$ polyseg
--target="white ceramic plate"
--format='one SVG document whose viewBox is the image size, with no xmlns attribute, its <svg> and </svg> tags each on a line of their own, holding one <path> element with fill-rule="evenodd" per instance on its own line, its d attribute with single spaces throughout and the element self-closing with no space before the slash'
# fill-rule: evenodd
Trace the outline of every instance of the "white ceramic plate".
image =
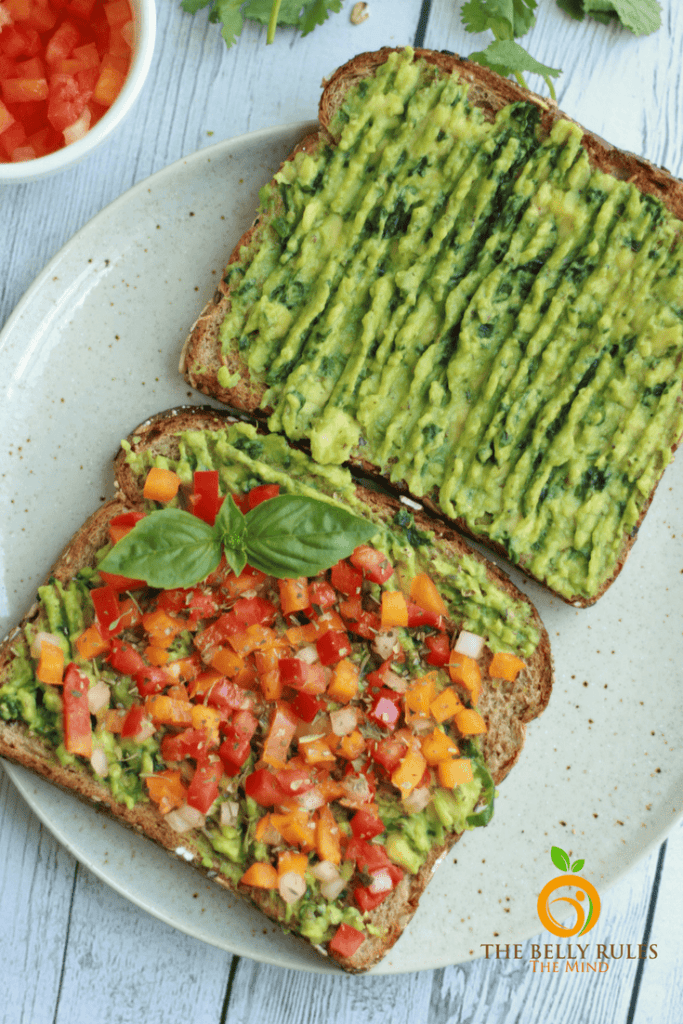
<svg viewBox="0 0 683 1024">
<path fill-rule="evenodd" d="M 27 292 L 0 336 L 0 429 L 5 467 L 0 510 L 3 591 L 0 614 L 7 628 L 22 616 L 53 560 L 87 514 L 114 489 L 110 464 L 120 439 L 150 414 L 178 404 L 202 402 L 177 374 L 178 353 L 192 321 L 210 295 L 234 243 L 253 217 L 258 191 L 308 126 L 290 125 L 222 143 L 178 162 L 140 184 L 103 211 L 59 253 Z M 512 574 L 539 607 L 553 642 L 557 679 L 549 709 L 530 728 L 522 760 L 501 788 L 493 825 L 465 837 L 438 870 L 408 930 L 376 971 L 389 973 L 444 966 L 482 955 L 481 943 L 520 941 L 541 931 L 535 903 L 542 886 L 557 873 L 548 856 L 553 844 L 586 861 L 583 872 L 601 892 L 664 836 L 682 813 L 683 747 L 679 741 L 683 696 L 683 642 L 680 617 L 683 599 L 683 465 L 668 469 L 624 573 L 593 610 L 573 610 Z M 252 911 L 148 843 L 19 769 L 8 766 L 12 778 L 36 814 L 78 859 L 125 896 L 173 926 L 229 951 L 287 967 L 329 971 L 326 963 Z"/>
</svg>

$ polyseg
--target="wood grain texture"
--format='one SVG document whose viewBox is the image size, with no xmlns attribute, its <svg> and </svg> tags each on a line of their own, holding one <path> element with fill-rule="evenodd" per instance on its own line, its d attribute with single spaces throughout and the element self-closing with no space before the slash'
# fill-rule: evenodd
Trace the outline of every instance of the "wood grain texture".
<svg viewBox="0 0 683 1024">
<path fill-rule="evenodd" d="M 633 1000 L 632 1024 L 681 1024 L 683 953 L 683 824 L 669 838 L 648 940 L 657 946 L 658 958 L 642 962 L 616 961 L 604 975 L 539 974 L 528 965 L 531 944 L 557 941 L 546 933 L 523 944 L 522 960 L 482 960 L 441 970 L 387 977 L 319 976 L 239 960 L 227 1000 L 232 957 L 167 927 L 103 885 L 64 851 L 21 801 L 0 768 L 0 954 L 3 966 L 0 1024 L 79 1024 L 87 1022 L 165 1024 L 180 1020 L 200 1024 L 342 1024 L 403 1022 L 441 1024 L 625 1024 Z M 60 247 L 97 212 L 135 183 L 175 160 L 226 137 L 316 115 L 320 78 L 357 52 L 413 41 L 422 0 L 369 0 L 370 19 L 356 28 L 348 20 L 353 1 L 305 40 L 285 30 L 267 50 L 263 44 L 264 30 L 249 26 L 236 47 L 227 53 L 216 28 L 200 13 L 194 19 L 182 13 L 177 0 L 159 0 L 157 40 L 152 71 L 132 116 L 98 154 L 64 174 L 26 186 L 5 186 L 0 194 L 0 325 L 33 279 Z M 591 21 L 573 22 L 550 0 L 540 0 L 537 25 L 524 42 L 537 58 L 565 70 L 557 85 L 560 108 L 609 140 L 683 175 L 683 122 L 680 105 L 683 6 L 676 0 L 663 0 L 664 27 L 646 40 Z M 656 850 L 602 897 L 602 915 L 590 943 L 639 943 L 645 934 L 657 865 Z M 424 45 L 467 53 L 485 46 L 489 37 L 471 37 L 462 29 L 457 0 L 432 0 Z"/>
</svg>

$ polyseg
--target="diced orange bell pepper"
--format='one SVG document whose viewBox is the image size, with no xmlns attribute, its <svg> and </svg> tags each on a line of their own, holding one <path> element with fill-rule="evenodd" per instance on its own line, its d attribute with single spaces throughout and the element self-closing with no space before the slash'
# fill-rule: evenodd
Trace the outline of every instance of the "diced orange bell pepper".
<svg viewBox="0 0 683 1024">
<path fill-rule="evenodd" d="M 361 755 L 366 748 L 366 742 L 359 730 L 353 730 L 353 732 L 341 737 L 337 752 L 339 755 L 347 760 L 352 760 Z"/>
<path fill-rule="evenodd" d="M 212 689 L 215 684 L 223 678 L 223 674 L 216 669 L 212 668 L 201 672 L 193 678 L 189 680 L 189 693 L 192 699 L 197 700 L 203 700 L 207 693 Z"/>
<path fill-rule="evenodd" d="M 107 710 L 104 721 L 104 726 L 107 731 L 113 734 L 117 734 L 121 732 L 122 726 L 128 712 L 128 708 L 117 708 Z"/>
<path fill-rule="evenodd" d="M 437 765 L 437 773 L 440 784 L 447 789 L 452 789 L 456 786 L 473 780 L 473 775 L 470 758 L 459 758 L 442 761 Z"/>
<path fill-rule="evenodd" d="M 286 579 L 278 580 L 278 584 L 280 596 L 280 605 L 282 613 L 286 615 L 294 612 L 306 609 L 310 606 L 310 601 L 308 579 L 304 577 L 293 579 Z"/>
<path fill-rule="evenodd" d="M 85 660 L 89 660 L 102 654 L 109 650 L 111 645 L 108 638 L 103 637 L 97 625 L 93 624 L 87 629 L 76 639 L 75 644 L 77 650 L 81 658 Z"/>
<path fill-rule="evenodd" d="M 383 591 L 381 597 L 381 625 L 382 629 L 387 629 L 395 627 L 405 627 L 408 623 L 408 609 L 406 599 L 401 591 Z"/>
<path fill-rule="evenodd" d="M 335 864 L 341 864 L 340 828 L 329 806 L 325 805 L 320 809 L 315 828 L 315 843 L 317 854 L 321 861 L 325 860 Z"/>
<path fill-rule="evenodd" d="M 277 768 L 283 767 L 287 760 L 287 755 L 299 721 L 292 710 L 286 704 L 278 704 L 272 716 L 267 736 L 264 742 L 261 759 L 267 764 Z"/>
<path fill-rule="evenodd" d="M 176 473 L 168 469 L 153 467 L 149 471 L 144 484 L 143 493 L 144 498 L 165 503 L 169 502 L 177 495 L 180 485 L 180 479 Z"/>
<path fill-rule="evenodd" d="M 285 634 L 289 642 L 295 647 L 299 647 L 305 644 L 309 644 L 314 643 L 318 636 L 318 630 L 315 622 L 309 622 L 304 625 L 291 627 L 286 630 Z"/>
<path fill-rule="evenodd" d="M 197 730 L 205 732 L 208 746 L 213 747 L 218 746 L 220 741 L 219 732 L 219 728 L 221 720 L 221 714 L 218 709 L 200 704 L 190 705 L 191 713 L 192 727 Z"/>
<path fill-rule="evenodd" d="M 427 765 L 426 759 L 422 754 L 410 749 L 391 776 L 392 784 L 401 790 L 402 797 L 409 795 L 422 779 Z"/>
<path fill-rule="evenodd" d="M 465 687 L 468 691 L 474 704 L 478 703 L 481 687 L 481 673 L 477 662 L 466 655 L 452 651 L 449 659 L 448 670 L 452 681 Z"/>
<path fill-rule="evenodd" d="M 299 752 L 307 765 L 314 764 L 334 763 L 337 759 L 324 738 L 314 738 L 300 737 L 299 742 Z"/>
<path fill-rule="evenodd" d="M 187 622 L 170 615 L 162 609 L 158 608 L 151 612 L 145 613 L 142 617 L 142 624 L 149 636 L 153 646 L 160 647 L 169 647 L 178 633 L 187 628 Z"/>
<path fill-rule="evenodd" d="M 359 669 L 353 662 L 347 659 L 343 659 L 333 666 L 333 675 L 327 689 L 327 695 L 333 701 L 344 704 L 349 703 L 355 696 L 358 690 L 359 682 Z"/>
<path fill-rule="evenodd" d="M 44 683 L 54 685 L 59 685 L 63 682 L 64 666 L 65 662 L 63 652 L 59 646 L 43 639 L 40 648 L 40 653 L 38 665 L 36 671 L 36 675 L 39 680 Z"/>
<path fill-rule="evenodd" d="M 483 718 L 476 710 L 464 708 L 455 717 L 455 723 L 459 731 L 465 736 L 472 735 L 482 734 L 487 732 L 487 727 Z"/>
<path fill-rule="evenodd" d="M 504 652 L 499 652 L 494 655 L 489 667 L 489 674 L 491 678 L 502 679 L 508 681 L 514 681 L 525 666 L 525 662 L 518 657 L 510 653 Z"/>
<path fill-rule="evenodd" d="M 280 851 L 278 858 L 278 865 L 277 870 L 280 877 L 285 874 L 292 872 L 304 877 L 308 866 L 308 859 L 307 855 L 303 853 L 297 853 L 290 850 Z"/>
<path fill-rule="evenodd" d="M 244 658 L 260 648 L 271 646 L 278 640 L 277 634 L 270 628 L 257 623 L 249 626 L 246 630 L 228 636 L 228 641 L 235 652 Z"/>
<path fill-rule="evenodd" d="M 244 659 L 229 648 L 225 647 L 219 647 L 213 653 L 210 660 L 210 665 L 226 677 L 233 678 L 244 666 Z"/>
<path fill-rule="evenodd" d="M 278 872 L 270 863 L 264 862 L 254 862 L 240 878 L 240 884 L 249 885 L 255 887 L 267 889 L 275 889 L 278 885 Z"/>
<path fill-rule="evenodd" d="M 255 651 L 254 656 L 259 684 L 266 700 L 275 701 L 281 697 L 283 687 L 280 679 L 279 664 L 280 653 L 275 646 Z"/>
<path fill-rule="evenodd" d="M 298 846 L 305 852 L 309 852 L 315 848 L 315 827 L 308 813 L 303 808 L 282 814 L 271 814 L 271 822 L 280 833 L 285 842 L 293 846 Z"/>
<path fill-rule="evenodd" d="M 158 806 L 161 813 L 166 815 L 173 809 L 182 805 L 185 801 L 187 790 L 182 781 L 180 771 L 166 770 L 146 777 L 145 781 L 151 798 Z"/>
<path fill-rule="evenodd" d="M 171 657 L 170 653 L 166 648 L 153 645 L 149 645 L 145 648 L 144 655 L 150 665 L 158 666 L 168 663 Z"/>
<path fill-rule="evenodd" d="M 463 709 L 463 705 L 453 687 L 448 687 L 439 694 L 430 705 L 429 710 L 431 715 L 437 722 L 441 723 L 453 717 L 459 711 Z"/>
<path fill-rule="evenodd" d="M 431 577 L 426 572 L 420 572 L 413 579 L 410 586 L 410 599 L 421 608 L 441 616 L 448 617 L 448 609 Z"/>
<path fill-rule="evenodd" d="M 182 726 L 190 726 L 192 722 L 192 707 L 187 702 L 181 701 L 162 695 L 156 695 L 145 699 L 145 709 L 155 724 L 164 724 Z"/>
<path fill-rule="evenodd" d="M 417 679 L 407 691 L 405 695 L 405 708 L 419 715 L 428 715 L 431 703 L 435 700 L 435 688 L 437 673 L 429 673 Z"/>
<path fill-rule="evenodd" d="M 454 754 L 459 753 L 456 743 L 443 731 L 435 728 L 432 733 L 422 739 L 421 749 L 428 765 L 432 766 L 452 758 Z"/>
</svg>

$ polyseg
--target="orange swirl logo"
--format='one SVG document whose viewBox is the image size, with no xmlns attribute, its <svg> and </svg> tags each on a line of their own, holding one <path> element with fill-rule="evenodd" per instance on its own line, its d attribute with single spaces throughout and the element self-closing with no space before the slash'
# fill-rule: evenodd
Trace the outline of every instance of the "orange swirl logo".
<svg viewBox="0 0 683 1024">
<path fill-rule="evenodd" d="M 578 860 L 572 865 L 568 855 L 560 847 L 551 847 L 551 857 L 554 865 L 566 873 L 550 880 L 540 892 L 537 903 L 538 915 L 544 927 L 558 937 L 566 938 L 584 934 L 596 925 L 600 912 L 600 897 L 592 884 L 580 875 L 573 873 L 583 868 L 584 860 Z M 576 914 L 576 921 L 572 926 L 566 927 L 556 920 L 550 908 L 556 902 L 573 908 Z M 554 899 L 549 899 L 555 891 L 567 887 L 576 887 L 575 896 L 559 896 Z"/>
</svg>

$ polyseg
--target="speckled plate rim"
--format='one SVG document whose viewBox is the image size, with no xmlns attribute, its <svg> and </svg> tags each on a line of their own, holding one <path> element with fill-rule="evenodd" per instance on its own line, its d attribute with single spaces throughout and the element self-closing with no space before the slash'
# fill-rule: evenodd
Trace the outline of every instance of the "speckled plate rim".
<svg viewBox="0 0 683 1024">
<path fill-rule="evenodd" d="M 627 732 L 637 747 L 661 716 L 683 711 L 655 679 L 640 728 L 633 730 L 633 713 L 621 706 L 640 697 L 641 671 L 683 665 L 683 645 L 657 609 L 665 587 L 670 607 L 683 607 L 683 547 L 669 527 L 680 515 L 683 481 L 680 465 L 667 472 L 623 576 L 593 610 L 578 611 L 562 604 L 512 570 L 513 580 L 533 598 L 551 634 L 558 676 L 549 710 L 530 726 L 523 758 L 501 790 L 493 825 L 459 843 L 433 879 L 409 928 L 373 974 L 398 973 L 462 962 L 479 955 L 486 941 L 520 941 L 540 932 L 535 898 L 548 877 L 557 873 L 548 859 L 550 845 L 565 846 L 586 860 L 585 874 L 602 892 L 664 838 L 681 816 L 683 754 L 656 743 L 654 754 L 664 765 L 654 787 L 641 785 L 638 758 L 622 752 Z M 22 430 L 12 421 L 12 402 L 27 402 L 56 373 L 66 354 L 82 351 L 82 337 L 94 322 L 103 335 L 123 316 L 128 330 L 114 365 L 106 351 L 97 353 L 107 371 L 116 369 L 122 350 L 131 362 L 129 377 L 106 386 L 114 404 L 126 399 L 90 437 L 91 485 L 105 489 L 99 460 L 112 454 L 116 441 L 152 412 L 188 401 L 187 390 L 175 373 L 180 341 L 210 291 L 201 268 L 223 262 L 252 215 L 257 189 L 310 127 L 310 123 L 270 129 L 217 144 L 178 161 L 132 188 L 81 229 L 35 280 L 0 333 L 0 364 L 11 370 L 0 427 L 20 439 Z M 167 923 L 227 951 L 280 966 L 313 971 L 337 970 L 276 930 L 263 934 L 263 918 L 145 841 L 15 767 L 6 769 L 31 808 L 73 855 L 118 892 Z M 78 502 L 58 504 L 34 547 L 42 559 L 38 580 L 57 551 L 50 529 L 64 518 L 66 540 L 82 519 Z M 198 285 L 177 290 L 173 241 L 182 240 L 184 262 L 198 268 Z M 116 306 L 118 281 L 112 271 L 129 263 L 140 283 L 127 293 L 125 314 Z M 77 497 L 84 490 L 66 441 L 55 461 Z M 211 218 L 216 186 L 237 197 L 239 215 L 229 211 L 218 225 Z M 638 673 L 625 653 L 636 620 L 652 638 L 638 654 Z M 140 345 L 159 320 L 172 340 L 160 357 Z M 602 778 L 599 786 L 586 769 L 564 778 L 578 746 Z M 76 413 L 51 406 L 50 416 L 63 426 L 82 414 L 80 402 Z M 27 584 L 23 582 L 24 603 L 5 597 L 10 624 L 23 614 Z M 153 398 L 138 385 L 137 363 L 143 375 L 158 372 Z M 163 246 L 154 243 L 153 220 L 163 215 L 169 220 Z M 22 518 L 4 532 L 5 560 L 10 556 Z M 606 636 L 616 651 L 590 650 L 593 638 Z M 622 676 L 621 695 L 615 697 L 604 679 Z M 30 506 L 34 491 L 19 481 L 17 494 Z M 137 863 L 145 862 L 144 877 L 130 871 L 131 850 Z M 191 205 L 192 227 L 179 213 Z M 204 405 L 203 397 L 192 394 L 189 401 Z M 32 409 L 41 430 L 41 410 Z"/>
</svg>

